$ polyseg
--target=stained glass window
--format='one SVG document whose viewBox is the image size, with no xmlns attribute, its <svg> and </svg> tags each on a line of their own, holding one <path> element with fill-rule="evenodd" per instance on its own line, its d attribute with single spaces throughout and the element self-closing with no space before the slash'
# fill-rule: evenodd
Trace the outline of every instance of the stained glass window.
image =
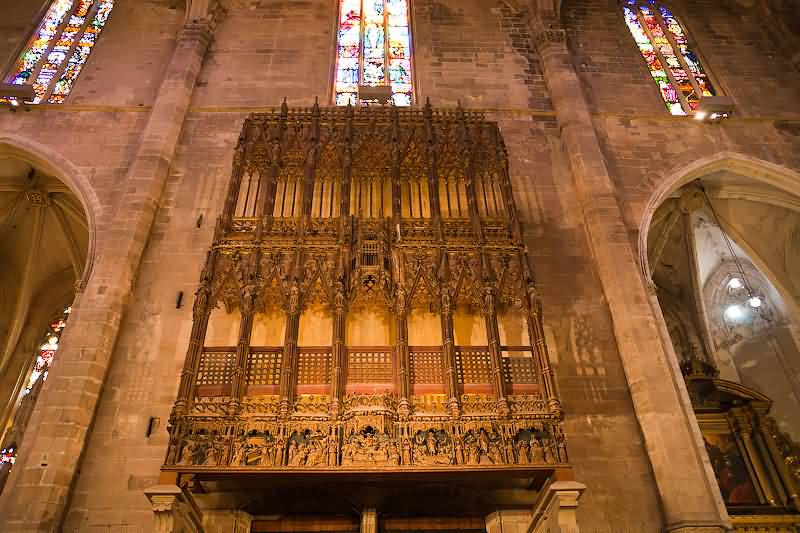
<svg viewBox="0 0 800 533">
<path fill-rule="evenodd" d="M 64 101 L 90 54 L 103 28 L 114 5 L 114 0 L 53 0 L 42 21 L 7 78 L 8 83 L 20 85 L 29 83 L 33 87 L 35 96 L 32 102 L 60 103 Z M 0 101 L 9 101 L 14 99 L 0 97 Z"/>
<path fill-rule="evenodd" d="M 50 367 L 58 349 L 59 340 L 66 325 L 66 322 L 71 312 L 71 307 L 67 307 L 58 318 L 51 323 L 43 338 L 43 342 L 39 349 L 33 368 L 29 376 L 22 392 L 23 396 L 30 394 L 36 384 L 40 379 L 45 382 Z"/>
<path fill-rule="evenodd" d="M 411 56 L 411 39 L 409 21 L 409 0 L 340 0 L 340 6 L 335 87 L 336 105 L 358 104 L 358 85 L 375 86 L 390 85 L 394 104 L 400 106 L 410 106 L 413 99 L 413 90 Z"/>
<path fill-rule="evenodd" d="M 684 29 L 668 8 L 651 0 L 628 0 L 623 8 L 626 22 L 630 30 L 669 111 L 674 115 L 684 115 L 698 110 L 702 96 L 712 96 L 716 93 L 695 52 L 691 49 Z"/>
</svg>

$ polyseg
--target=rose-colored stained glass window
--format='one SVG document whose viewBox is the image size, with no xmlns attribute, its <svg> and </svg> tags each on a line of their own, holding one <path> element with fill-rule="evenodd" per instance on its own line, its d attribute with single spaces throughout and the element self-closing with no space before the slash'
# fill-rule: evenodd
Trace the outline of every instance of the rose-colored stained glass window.
<svg viewBox="0 0 800 533">
<path fill-rule="evenodd" d="M 408 0 L 341 0 L 338 23 L 337 56 L 335 79 L 335 101 L 337 105 L 358 104 L 358 85 L 373 86 L 390 86 L 394 104 L 400 106 L 411 106 L 413 98 L 411 38 Z"/>
<path fill-rule="evenodd" d="M 31 103 L 62 103 L 71 90 L 76 80 L 91 52 L 103 28 L 114 5 L 114 0 L 53 0 L 27 46 L 22 53 L 7 78 L 8 83 L 20 85 L 29 84 L 34 88 L 34 97 Z M 0 101 L 14 100 L 0 95 Z"/>
<path fill-rule="evenodd" d="M 647 0 L 629 0 L 623 8 L 626 23 L 644 59 L 668 109 L 674 115 L 685 115 L 698 110 L 702 96 L 714 96 L 716 92 L 697 56 L 690 46 L 683 27 L 666 7 Z"/>
</svg>

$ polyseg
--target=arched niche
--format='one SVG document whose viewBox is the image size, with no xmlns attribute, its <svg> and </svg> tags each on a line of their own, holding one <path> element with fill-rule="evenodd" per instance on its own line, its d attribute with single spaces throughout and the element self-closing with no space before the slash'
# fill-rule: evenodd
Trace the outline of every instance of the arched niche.
<svg viewBox="0 0 800 533">
<path fill-rule="evenodd" d="M 4 265 L 0 274 L 0 303 L 5 311 L 0 316 L 0 417 L 0 448 L 10 439 L 20 442 L 29 418 L 52 363 L 58 356 L 61 335 L 71 314 L 64 311 L 70 309 L 78 288 L 82 288 L 90 277 L 94 251 L 94 218 L 99 205 L 89 184 L 71 163 L 36 142 L 3 134 L 0 138 L 0 243 L 0 262 Z M 52 325 L 63 319 L 65 323 L 52 334 Z"/>
<path fill-rule="evenodd" d="M 642 270 L 652 283 L 664 322 L 662 329 L 669 337 L 688 384 L 713 383 L 729 388 L 741 388 L 770 401 L 764 403 L 757 423 L 764 425 L 774 424 L 779 433 L 793 433 L 790 417 L 796 417 L 796 394 L 800 386 L 778 376 L 796 375 L 793 366 L 768 353 L 783 324 L 796 323 L 800 266 L 794 245 L 800 226 L 800 174 L 773 164 L 733 154 L 722 154 L 679 170 L 659 183 L 641 217 L 639 240 Z M 784 495 L 787 487 L 753 471 L 758 496 L 751 505 L 771 506 L 770 494 Z M 701 428 L 713 442 L 717 429 L 708 423 L 703 402 L 694 404 Z M 789 348 L 782 352 L 797 352 L 797 343 L 788 335 L 782 335 Z M 762 470 L 781 469 L 781 461 L 764 462 Z M 732 293 L 728 284 L 735 276 L 742 284 Z M 754 296 L 765 299 L 761 306 L 749 303 Z M 688 388 L 693 401 L 697 399 L 692 385 Z M 726 496 L 729 505 L 738 503 Z"/>
</svg>

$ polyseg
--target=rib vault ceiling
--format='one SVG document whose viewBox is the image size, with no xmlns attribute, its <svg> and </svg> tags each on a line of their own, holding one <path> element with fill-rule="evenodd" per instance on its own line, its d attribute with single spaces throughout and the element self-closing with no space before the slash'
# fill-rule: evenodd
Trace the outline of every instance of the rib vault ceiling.
<svg viewBox="0 0 800 533">
<path fill-rule="evenodd" d="M 0 305 L 4 311 L 0 315 L 0 374 L 2 378 L 0 394 L 7 400 L 27 360 L 32 358 L 35 347 L 48 323 L 71 298 L 75 281 L 80 278 L 85 263 L 88 246 L 88 229 L 83 210 L 76 196 L 58 179 L 42 174 L 25 162 L 14 158 L 0 156 L 0 288 Z"/>
</svg>

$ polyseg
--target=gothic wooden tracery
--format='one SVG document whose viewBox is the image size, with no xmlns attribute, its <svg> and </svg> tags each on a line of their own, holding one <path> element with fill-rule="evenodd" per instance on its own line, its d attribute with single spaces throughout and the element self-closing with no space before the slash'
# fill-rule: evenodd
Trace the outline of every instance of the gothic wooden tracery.
<svg viewBox="0 0 800 533">
<path fill-rule="evenodd" d="M 277 112 L 251 115 L 245 122 L 235 155 L 229 192 L 201 278 L 194 306 L 194 323 L 179 392 L 171 420 L 171 439 L 164 470 L 185 472 L 344 468 L 352 470 L 457 468 L 568 469 L 565 438 L 542 330 L 541 307 L 523 243 L 510 185 L 505 149 L 498 127 L 478 113 L 456 110 L 377 108 L 290 109 L 285 105 Z M 205 339 L 214 308 L 238 313 L 238 343 L 228 346 L 210 346 Z M 267 312 L 280 314 L 283 329 L 270 346 L 251 346 L 254 316 Z M 365 336 L 371 315 L 387 332 L 383 345 L 358 345 L 352 338 Z M 310 328 L 318 339 L 324 329 L 324 346 L 303 344 Z M 412 343 L 426 329 L 437 333 L 427 346 Z"/>
</svg>

